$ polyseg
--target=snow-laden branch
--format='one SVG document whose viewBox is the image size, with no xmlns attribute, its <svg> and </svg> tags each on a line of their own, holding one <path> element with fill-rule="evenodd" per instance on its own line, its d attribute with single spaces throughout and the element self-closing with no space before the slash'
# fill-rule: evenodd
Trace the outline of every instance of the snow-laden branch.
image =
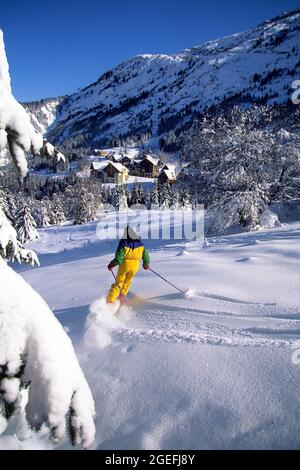
<svg viewBox="0 0 300 470">
<path fill-rule="evenodd" d="M 28 401 L 25 410 L 28 424 L 37 430 L 46 422 L 54 437 L 58 439 L 62 438 L 66 430 L 66 416 L 69 415 L 68 430 L 73 437 L 73 442 L 88 447 L 92 444 L 95 431 L 93 419 L 94 411 L 94 405 L 90 390 L 78 363 L 71 341 L 58 321 L 42 298 L 18 275 L 0 259 L 0 284 L 6 288 L 1 291 L 0 306 L 0 392 L 11 410 L 19 407 L 21 384 L 29 383 Z"/>
<path fill-rule="evenodd" d="M 10 261 L 29 264 L 33 266 L 39 264 L 38 258 L 34 251 L 23 248 L 21 244 L 17 238 L 17 234 L 15 230 L 0 207 L 0 257 Z"/>
<path fill-rule="evenodd" d="M 67 429 L 73 443 L 89 447 L 93 442 L 95 431 L 93 418 L 94 412 L 94 402 L 89 388 L 78 362 L 70 339 L 45 302 L 23 279 L 7 266 L 3 259 L 37 263 L 36 254 L 23 248 L 17 238 L 15 230 L 0 207 L 0 412 L 4 412 L 7 419 L 17 410 L 21 411 L 21 389 L 28 386 L 28 399 L 25 409 L 26 417 L 29 425 L 38 430 L 45 423 L 55 438 L 60 440 Z M 27 172 L 27 164 L 25 152 L 40 153 L 44 156 L 50 156 L 59 160 L 65 158 L 52 145 L 43 140 L 41 135 L 35 131 L 24 108 L 13 97 L 11 90 L 8 64 L 6 58 L 2 33 L 0 29 L 0 151 L 8 147 L 20 175 L 25 176 Z"/>
<path fill-rule="evenodd" d="M 43 139 L 42 135 L 37 132 L 32 125 L 29 117 L 22 105 L 16 101 L 12 93 L 9 72 L 9 68 L 6 56 L 2 32 L 0 29 L 0 151 L 8 147 L 13 160 L 17 168 L 19 173 L 22 177 L 26 176 L 28 169 L 27 161 L 25 155 L 26 152 L 52 158 L 54 158 L 58 161 L 64 161 L 64 157 L 54 146 Z"/>
</svg>

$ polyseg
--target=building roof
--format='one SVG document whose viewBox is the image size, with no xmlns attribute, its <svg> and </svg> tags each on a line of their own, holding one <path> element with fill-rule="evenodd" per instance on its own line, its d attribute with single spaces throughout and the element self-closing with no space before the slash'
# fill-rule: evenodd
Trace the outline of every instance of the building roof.
<svg viewBox="0 0 300 470">
<path fill-rule="evenodd" d="M 111 163 L 106 159 L 104 161 L 100 161 L 94 162 L 91 163 L 91 169 L 98 171 L 101 170 L 109 164 L 107 163 Z"/>
<path fill-rule="evenodd" d="M 94 170 L 99 171 L 103 171 L 108 165 L 112 165 L 120 173 L 125 171 L 128 172 L 128 170 L 125 166 L 120 163 L 118 163 L 111 161 L 107 160 L 103 162 L 92 162 L 91 167 Z"/>
<path fill-rule="evenodd" d="M 128 172 L 128 170 L 125 166 L 120 163 L 113 162 L 109 162 L 109 164 L 114 166 L 119 172 L 124 172 L 124 171 Z"/>
<path fill-rule="evenodd" d="M 171 163 L 166 163 L 163 167 L 163 169 L 169 170 L 174 173 L 175 173 L 176 167 L 176 165 Z"/>
<path fill-rule="evenodd" d="M 172 171 L 165 169 L 166 170 L 162 170 L 159 176 L 163 174 L 165 174 L 168 180 L 172 181 L 172 180 L 176 179 L 175 175 Z"/>
<path fill-rule="evenodd" d="M 134 157 L 131 155 L 124 154 L 122 157 L 122 159 L 125 159 L 126 158 L 130 160 L 134 160 Z"/>
<path fill-rule="evenodd" d="M 171 171 L 174 175 L 176 178 L 181 171 L 182 171 L 183 167 L 183 165 L 181 166 L 171 163 L 166 163 L 163 167 L 163 169 Z"/>
<path fill-rule="evenodd" d="M 115 162 L 117 162 L 123 158 L 123 155 L 117 154 L 113 154 L 112 157 Z"/>
<path fill-rule="evenodd" d="M 147 160 L 153 164 L 155 166 L 157 166 L 159 162 L 159 159 L 157 159 L 153 157 L 150 155 L 145 155 L 142 160 L 143 162 L 143 160 Z"/>
</svg>

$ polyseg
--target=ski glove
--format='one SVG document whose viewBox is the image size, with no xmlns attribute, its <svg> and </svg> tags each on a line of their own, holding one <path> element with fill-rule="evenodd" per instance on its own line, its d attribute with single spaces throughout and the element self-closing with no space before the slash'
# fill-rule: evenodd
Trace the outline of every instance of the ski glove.
<svg viewBox="0 0 300 470">
<path fill-rule="evenodd" d="M 144 270 L 149 270 L 150 267 L 149 264 L 144 264 L 143 266 Z"/>
<path fill-rule="evenodd" d="M 113 259 L 108 265 L 107 268 L 109 271 L 112 271 L 115 266 L 117 265 Z"/>
</svg>

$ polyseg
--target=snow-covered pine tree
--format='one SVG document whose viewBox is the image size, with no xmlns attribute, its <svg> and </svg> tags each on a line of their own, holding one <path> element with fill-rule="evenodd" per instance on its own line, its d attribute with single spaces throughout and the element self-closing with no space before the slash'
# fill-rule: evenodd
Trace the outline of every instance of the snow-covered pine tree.
<svg viewBox="0 0 300 470">
<path fill-rule="evenodd" d="M 58 225 L 62 224 L 66 220 L 63 206 L 61 201 L 61 197 L 56 193 L 53 197 L 51 206 L 50 219 L 50 223 L 54 225 Z"/>
<path fill-rule="evenodd" d="M 139 204 L 140 203 L 137 189 L 138 185 L 137 180 L 135 180 L 132 190 L 131 195 L 131 205 Z"/>
<path fill-rule="evenodd" d="M 24 206 L 17 210 L 15 217 L 15 227 L 17 234 L 18 240 L 22 243 L 40 238 L 36 229 L 36 223 L 31 213 L 30 205 L 25 204 Z"/>
<path fill-rule="evenodd" d="M 73 219 L 75 218 L 76 200 L 76 193 L 78 196 L 78 194 L 81 190 L 81 185 L 75 184 L 74 186 L 72 185 L 68 185 L 63 195 L 64 201 L 64 210 L 66 218 Z M 49 212 L 49 216 L 50 218 L 50 214 Z"/>
<path fill-rule="evenodd" d="M 156 179 L 150 193 L 150 201 L 151 205 L 156 206 L 160 205 L 159 204 L 159 188 L 157 180 Z"/>
<path fill-rule="evenodd" d="M 299 177 L 300 173 L 299 144 L 299 136 L 293 136 L 293 132 L 277 131 L 276 123 L 272 124 L 274 109 L 270 107 L 254 107 L 246 110 L 235 108 L 226 113 L 220 114 L 211 114 L 194 124 L 185 136 L 183 149 L 184 157 L 188 156 L 194 160 L 194 169 L 190 183 L 204 204 L 212 209 L 212 213 L 217 217 L 216 224 L 220 229 L 221 225 L 227 227 L 230 221 L 235 224 L 237 220 L 249 229 L 257 227 L 257 222 L 265 209 L 265 205 L 278 201 L 284 202 L 299 195 Z M 232 207 L 238 207 L 238 215 L 233 218 Z M 253 205 L 253 211 L 248 208 L 251 200 Z M 216 216 L 217 209 L 221 213 Z"/>
<path fill-rule="evenodd" d="M 117 207 L 119 211 L 126 211 L 128 210 L 128 206 L 126 193 L 123 189 L 120 193 L 118 203 L 118 207 Z"/>
<path fill-rule="evenodd" d="M 120 185 L 116 185 L 113 189 L 111 197 L 113 207 L 114 206 L 118 211 L 119 205 L 119 201 L 121 192 L 120 187 Z"/>
<path fill-rule="evenodd" d="M 84 185 L 92 196 L 93 198 L 95 210 L 95 218 L 100 219 L 98 218 L 102 216 L 103 212 L 104 189 L 102 185 L 99 184 L 98 180 L 94 179 L 87 179 L 89 180 L 84 180 Z"/>
<path fill-rule="evenodd" d="M 177 190 L 174 190 L 171 197 L 171 205 L 172 209 L 176 210 L 180 208 L 181 204 L 180 203 L 180 198 L 179 194 Z"/>
<path fill-rule="evenodd" d="M 172 202 L 171 201 L 171 188 L 169 184 L 167 183 L 163 183 L 165 184 L 160 185 L 159 189 L 159 193 L 160 209 L 163 210 L 168 210 L 170 207 Z"/>
<path fill-rule="evenodd" d="M 34 203 L 31 212 L 31 214 L 35 222 L 37 228 L 39 228 L 41 227 L 40 222 L 41 202 L 42 201 L 34 199 Z"/>
<path fill-rule="evenodd" d="M 131 205 L 139 205 L 144 204 L 145 200 L 144 199 L 144 194 L 143 189 L 141 184 L 136 181 L 135 182 L 132 190 L 131 199 Z"/>
<path fill-rule="evenodd" d="M 42 228 L 47 227 L 51 225 L 50 220 L 50 204 L 51 206 L 49 199 L 45 197 L 41 201 L 35 200 L 33 211 L 33 216 L 35 221 L 38 228 Z"/>
<path fill-rule="evenodd" d="M 269 195 L 271 202 L 282 202 L 300 198 L 300 136 L 293 132 L 288 132 L 281 128 L 276 135 L 276 145 L 274 141 L 273 153 L 272 170 L 274 173 L 274 177 L 270 185 Z"/>
<path fill-rule="evenodd" d="M 1 422 L 1 434 L 5 429 L 12 413 L 20 414 L 24 423 L 25 419 L 31 429 L 40 429 L 45 423 L 55 439 L 62 439 L 66 430 L 66 419 L 69 415 L 69 428 L 73 437 L 73 443 L 89 447 L 94 440 L 95 432 L 93 417 L 95 413 L 93 398 L 77 359 L 70 339 L 43 299 L 17 274 L 6 264 L 5 259 L 35 263 L 37 259 L 33 252 L 24 249 L 17 240 L 14 229 L 0 208 L 0 285 L 6 288 L 1 290 L 0 303 L 1 320 L 0 331 L 0 400 L 5 405 L 0 407 L 0 412 L 5 415 Z M 27 163 L 25 152 L 39 153 L 43 146 L 42 136 L 35 131 L 25 110 L 14 98 L 11 91 L 9 74 L 2 33 L 0 29 L 0 152 L 9 146 L 10 152 L 19 173 L 23 178 L 27 173 Z M 21 390 L 27 386 L 27 403 L 21 400 Z"/>
<path fill-rule="evenodd" d="M 8 192 L 6 196 L 6 210 L 5 212 L 8 219 L 14 224 L 15 215 L 17 206 L 16 201 L 17 198 L 15 196 L 12 192 Z"/>
<path fill-rule="evenodd" d="M 127 211 L 128 209 L 127 197 L 126 193 L 126 189 L 124 185 L 116 185 L 113 192 L 113 203 L 112 203 L 116 210 L 121 211 Z"/>
<path fill-rule="evenodd" d="M 89 192 L 86 188 L 82 187 L 82 188 L 76 200 L 74 225 L 79 225 L 94 221 L 96 218 L 96 212 L 97 208 L 93 194 Z"/>
<path fill-rule="evenodd" d="M 139 183 L 138 188 L 138 193 L 140 201 L 141 201 L 140 204 L 144 204 L 145 202 L 145 196 L 143 187 L 141 183 Z"/>
<path fill-rule="evenodd" d="M 130 192 L 127 184 L 123 184 L 122 187 L 123 185 L 123 191 L 126 197 L 126 201 L 127 209 L 131 198 L 131 194 Z M 127 210 L 126 208 L 125 210 Z"/>
<path fill-rule="evenodd" d="M 0 190 L 0 207 L 7 217 L 9 211 L 9 207 L 7 199 L 7 196 L 5 192 L 1 187 Z"/>
<path fill-rule="evenodd" d="M 215 203 L 211 208 L 209 221 L 206 227 L 206 232 L 214 234 L 223 233 L 230 227 L 240 225 L 249 230 L 255 230 L 259 228 L 259 226 L 261 215 L 267 206 L 264 200 L 264 193 L 257 188 L 256 191 L 248 191 L 226 192 L 220 200 Z"/>
<path fill-rule="evenodd" d="M 108 186 L 103 188 L 103 198 L 102 200 L 103 204 L 113 204 L 113 196 L 112 191 L 110 186 Z"/>
<path fill-rule="evenodd" d="M 192 206 L 190 202 L 190 196 L 188 190 L 184 189 L 181 194 L 180 197 L 180 202 L 181 206 L 184 210 L 188 210 L 192 208 Z"/>
<path fill-rule="evenodd" d="M 51 225 L 50 217 L 51 205 L 50 200 L 46 197 L 42 199 L 41 204 L 41 214 L 40 212 L 41 217 L 40 221 L 41 223 L 41 227 L 47 227 Z"/>
<path fill-rule="evenodd" d="M 33 266 L 40 264 L 36 255 L 33 251 L 25 249 L 21 244 L 17 238 L 17 234 L 15 230 L 12 226 L 10 222 L 7 218 L 3 211 L 0 208 L 0 263 L 2 259 L 4 259 L 12 262 L 27 263 Z M 1 264 L 0 269 L 1 271 Z"/>
<path fill-rule="evenodd" d="M 151 209 L 151 195 L 150 191 L 145 191 L 144 196 L 144 204 L 147 209 Z"/>
</svg>

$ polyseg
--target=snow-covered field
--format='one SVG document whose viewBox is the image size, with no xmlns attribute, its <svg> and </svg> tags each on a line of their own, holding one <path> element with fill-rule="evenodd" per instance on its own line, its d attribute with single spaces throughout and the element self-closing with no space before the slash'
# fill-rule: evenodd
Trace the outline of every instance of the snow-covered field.
<svg viewBox="0 0 300 470">
<path fill-rule="evenodd" d="M 113 278 L 106 268 L 116 248 L 116 240 L 97 240 L 95 225 L 55 227 L 41 230 L 41 240 L 30 244 L 40 255 L 41 268 L 14 267 L 44 297 L 72 338 L 78 357 L 95 399 L 97 432 L 94 449 L 243 449 L 300 448 L 300 367 L 292 363 L 298 353 L 293 347 L 300 338 L 300 291 L 299 286 L 300 238 L 300 221 L 277 229 L 209 239 L 202 249 L 182 241 L 154 240 L 147 242 L 152 261 L 150 266 L 184 290 L 189 289 L 186 295 L 181 294 L 152 274 L 141 269 L 136 278 L 129 296 L 132 312 L 128 312 L 125 307 L 118 318 L 114 318 L 102 301 Z M 14 439 L 14 445 L 26 448 L 43 448 L 52 446 L 44 434 L 18 443 L 16 438 L 1 437 L 2 445 L 7 446 L 3 440 Z M 84 342 L 85 326 L 91 303 L 94 313 Z M 59 448 L 71 448 L 65 441 Z M 6 430 L 6 435 L 13 432 L 11 427 Z"/>
</svg>

